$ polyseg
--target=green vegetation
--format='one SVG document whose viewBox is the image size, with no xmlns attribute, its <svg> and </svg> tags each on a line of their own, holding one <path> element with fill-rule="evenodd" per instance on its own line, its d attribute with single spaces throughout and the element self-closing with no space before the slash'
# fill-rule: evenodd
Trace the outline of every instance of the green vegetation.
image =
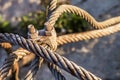
<svg viewBox="0 0 120 80">
<path fill-rule="evenodd" d="M 0 32 L 11 32 L 11 31 L 15 33 L 25 34 L 27 30 L 26 30 L 28 25 L 30 24 L 34 24 L 37 29 L 39 29 L 43 28 L 46 16 L 45 16 L 44 12 L 40 11 L 41 12 L 35 12 L 27 14 L 29 15 L 23 16 L 21 17 L 19 22 L 18 25 L 17 25 L 13 27 L 11 25 L 8 21 L 3 21 L 1 16 L 0 18 Z M 64 28 L 65 32 L 66 33 L 80 32 L 85 31 L 89 29 L 89 27 L 86 21 L 85 21 L 80 17 L 74 14 L 63 14 L 58 20 L 55 25 L 55 27 L 58 33 L 61 33 Z"/>
<path fill-rule="evenodd" d="M 81 17 L 74 14 L 63 14 L 58 20 L 55 26 L 56 28 L 60 30 L 65 29 L 66 30 L 66 34 L 67 33 L 80 32 L 85 31 L 90 29 L 88 26 L 87 22 L 81 18 Z"/>
<path fill-rule="evenodd" d="M 46 12 L 49 0 L 45 0 L 41 2 L 43 3 L 39 4 L 45 9 L 42 11 L 32 12 L 26 15 L 19 18 L 16 18 L 16 21 L 18 21 L 18 24 L 16 26 L 12 26 L 10 22 L 8 21 L 3 21 L 1 15 L 0 18 L 0 32 L 11 32 L 20 34 L 24 36 L 25 33 L 26 35 L 27 30 L 26 30 L 28 25 L 31 24 L 32 24 L 38 29 L 40 29 L 44 27 L 44 24 L 46 17 L 45 11 Z M 57 33 L 62 34 L 60 33 L 64 34 L 63 33 L 67 33 L 80 32 L 85 31 L 90 29 L 89 26 L 86 21 L 84 21 L 81 17 L 74 14 L 66 14 L 64 13 L 58 20 L 55 25 L 55 26 Z M 69 0 L 63 3 L 69 4 L 70 2 Z M 63 4 L 62 2 L 59 2 L 58 5 Z M 63 31 L 64 29 L 64 32 Z"/>
<path fill-rule="evenodd" d="M 2 16 L 0 14 L 0 32 L 5 33 L 3 32 L 8 32 L 12 31 L 12 29 L 11 25 L 8 21 L 4 21 L 2 20 Z"/>
</svg>

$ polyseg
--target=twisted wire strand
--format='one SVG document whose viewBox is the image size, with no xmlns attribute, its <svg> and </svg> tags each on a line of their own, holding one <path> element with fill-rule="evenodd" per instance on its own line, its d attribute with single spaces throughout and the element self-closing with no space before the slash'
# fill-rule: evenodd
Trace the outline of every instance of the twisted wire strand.
<svg viewBox="0 0 120 80">
<path fill-rule="evenodd" d="M 29 68 L 29 70 L 23 80 L 32 80 L 34 76 L 35 76 L 39 68 L 40 67 L 41 67 L 42 62 L 43 64 L 43 59 L 41 57 L 39 58 L 40 57 L 36 57 L 32 62 Z"/>
<path fill-rule="evenodd" d="M 66 79 L 61 72 L 60 68 L 57 66 L 51 63 L 48 63 L 48 67 L 54 76 L 55 78 L 55 80 L 66 80 Z"/>
<path fill-rule="evenodd" d="M 109 35 L 116 32 L 120 31 L 120 24 L 116 24 L 116 25 L 103 29 L 99 30 L 94 30 L 80 33 L 75 33 L 66 35 L 58 36 L 57 38 L 57 42 L 58 46 L 61 45 L 68 43 L 81 41 L 84 40 L 92 39 L 101 37 Z"/>
<path fill-rule="evenodd" d="M 35 59 L 32 61 L 31 65 L 29 66 L 29 70 L 25 76 L 23 80 L 32 80 L 34 76 L 35 76 L 38 70 L 40 65 L 40 67 L 43 61 L 43 59 L 41 57 L 38 59 L 38 57 L 35 57 Z M 18 57 L 21 58 L 21 60 L 24 59 L 23 57 L 27 56 L 27 55 L 30 55 L 33 56 L 33 55 L 30 54 L 34 54 L 22 48 L 19 48 L 18 50 L 15 51 Z M 30 57 L 29 58 L 31 58 L 30 60 L 27 60 L 27 63 L 26 62 L 22 62 L 22 63 L 21 62 L 19 66 L 22 67 L 28 63 L 32 60 L 32 58 L 34 58 L 34 57 L 32 57 L 32 58 Z M 39 60 L 40 60 L 40 63 L 39 63 Z M 19 60 L 18 60 L 19 61 Z M 21 66 L 20 65 L 21 65 Z"/>
<path fill-rule="evenodd" d="M 56 39 L 56 35 L 55 37 L 56 33 L 52 30 L 51 29 L 52 34 L 55 34 L 50 36 L 52 37 L 50 37 L 44 36 L 44 37 L 41 35 L 43 32 L 42 33 L 40 29 L 38 32 L 41 33 L 41 34 L 38 34 L 36 29 L 35 28 L 33 25 L 29 25 L 28 28 L 28 39 L 29 39 L 39 45 L 43 46 L 45 48 L 49 49 L 53 51 L 57 49 L 53 47 L 56 46 L 57 46 L 55 42 L 54 43 L 54 39 Z M 52 66 L 53 64 L 52 63 L 48 63 L 49 68 L 51 72 L 52 72 L 56 79 L 61 80 L 65 80 L 64 76 L 62 75 L 60 70 L 56 65 Z M 35 70 L 34 69 L 34 65 L 32 71 L 31 69 L 29 69 L 29 73 L 28 71 L 26 78 L 25 76 L 25 80 L 29 80 L 32 79 L 32 74 L 33 76 L 32 72 L 33 74 Z M 44 42 L 47 40 L 47 43 Z M 37 63 L 35 65 L 39 65 Z M 51 44 L 54 46 L 49 45 Z M 52 43 L 51 41 L 52 39 Z"/>
<path fill-rule="evenodd" d="M 5 61 L 1 69 L 0 69 L 1 75 L 4 75 L 4 77 L 0 79 L 0 80 L 6 80 L 8 78 L 6 77 L 8 74 L 10 70 L 10 69 L 13 69 L 12 71 L 14 70 L 14 68 L 13 66 L 15 63 L 18 63 L 19 59 L 21 58 L 22 59 L 25 56 L 30 54 L 30 52 L 22 48 L 19 48 L 17 50 L 13 52 L 11 47 L 13 46 L 10 43 L 6 42 L 1 43 L 1 47 L 5 48 L 5 49 L 10 49 L 12 51 L 10 54 L 9 51 L 7 51 L 9 54 L 8 58 Z M 26 62 L 25 63 L 20 63 L 20 65 L 19 65 L 20 67 L 26 64 Z M 10 75 L 8 76 L 9 77 L 9 76 L 12 76 L 12 73 L 10 73 Z M 17 57 L 14 57 L 16 55 Z M 18 76 L 15 76 L 17 78 Z M 5 79 L 2 79 L 5 78 Z M 8 61 L 6 62 L 6 61 Z M 22 65 L 20 66 L 20 65 Z M 4 66 L 6 66 L 4 67 Z M 16 59 L 16 60 L 15 59 Z M 18 71 L 19 72 L 19 71 Z M 4 75 L 5 74 L 5 75 Z"/>
<path fill-rule="evenodd" d="M 62 73 L 61 72 L 61 71 L 58 66 L 57 66 L 52 63 L 48 63 L 46 60 L 48 67 L 54 76 L 55 78 L 55 80 L 66 80 Z M 42 44 L 41 46 L 52 51 L 54 50 L 52 47 L 46 44 Z M 37 44 L 39 44 L 38 42 Z M 56 45 L 56 44 L 55 43 L 55 45 Z"/>
<path fill-rule="evenodd" d="M 112 18 L 109 19 L 101 22 L 96 21 L 91 15 L 84 10 L 75 6 L 71 5 L 62 5 L 58 7 L 51 15 L 47 23 L 48 23 L 52 26 L 54 26 L 59 17 L 64 13 L 72 13 L 80 16 L 88 22 L 90 23 L 88 24 L 91 24 L 94 28 L 98 29 L 102 29 L 103 28 L 108 27 L 115 24 L 120 23 L 120 16 Z"/>
<path fill-rule="evenodd" d="M 26 40 L 26 39 L 18 35 L 13 34 L 11 33 L 12 34 L 4 33 L 6 34 L 0 33 L 0 39 L 1 41 L 5 40 L 3 41 L 8 41 L 12 43 L 20 46 L 34 53 L 38 56 L 43 58 L 47 61 L 52 63 L 58 66 L 69 73 L 71 73 L 71 74 L 79 79 L 86 80 L 86 79 L 91 80 L 101 80 L 101 79 L 97 77 L 88 71 L 79 66 L 73 62 L 68 60 L 68 59 L 48 50 L 41 46 L 30 41 L 31 40 Z"/>
<path fill-rule="evenodd" d="M 11 54 L 8 56 L 9 57 L 5 59 L 5 61 L 0 69 L 0 80 L 6 80 L 7 76 L 9 72 L 9 71 L 13 65 L 15 60 L 17 57 L 17 55 L 15 54 Z"/>
<path fill-rule="evenodd" d="M 51 33 L 52 33 L 51 37 L 45 36 L 44 37 L 41 35 L 43 32 L 42 33 L 40 29 L 38 32 L 41 33 L 41 34 L 38 34 L 36 29 L 35 28 L 33 25 L 29 25 L 28 28 L 28 39 L 29 39 L 39 45 L 43 46 L 45 48 L 49 49 L 53 51 L 57 49 L 53 47 L 56 46 L 57 46 L 55 42 L 57 41 L 55 40 L 54 42 L 54 39 L 56 39 L 56 34 L 54 30 L 52 28 Z M 56 65 L 52 66 L 53 64 L 52 63 L 48 63 L 48 65 L 51 70 L 50 71 L 52 72 L 56 79 L 61 80 L 65 80 L 64 76 L 62 75 L 60 70 Z M 31 79 L 33 74 L 32 73 L 36 70 L 30 70 L 29 68 L 29 71 L 26 77 L 28 78 L 24 78 L 30 80 Z M 47 40 L 47 43 L 44 42 Z M 49 45 L 51 44 L 54 46 Z M 37 64 L 38 63 L 34 64 L 37 65 Z"/>
<path fill-rule="evenodd" d="M 49 11 L 47 12 L 51 12 L 50 13 L 54 11 L 57 5 L 57 0 L 50 0 L 48 9 Z"/>
<path fill-rule="evenodd" d="M 46 23 L 48 21 L 51 14 L 56 8 L 57 6 L 57 0 L 49 0 L 48 10 L 48 14 L 46 18 Z M 46 25 L 45 23 L 45 27 L 47 31 L 51 31 L 53 27 L 54 26 L 46 26 Z"/>
</svg>

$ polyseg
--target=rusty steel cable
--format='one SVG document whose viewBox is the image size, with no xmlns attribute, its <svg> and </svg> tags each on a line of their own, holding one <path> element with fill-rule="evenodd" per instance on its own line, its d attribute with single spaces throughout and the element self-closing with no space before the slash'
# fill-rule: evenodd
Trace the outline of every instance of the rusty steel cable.
<svg viewBox="0 0 120 80">
<path fill-rule="evenodd" d="M 17 56 L 18 55 L 14 54 L 11 53 L 5 60 L 5 61 L 1 67 L 0 70 L 0 80 L 6 80 L 8 74 L 10 69 L 11 69 L 13 65 L 15 60 L 17 57 Z"/>
<path fill-rule="evenodd" d="M 120 24 L 116 24 L 116 25 L 108 27 L 108 28 L 101 29 L 99 30 L 95 30 L 89 31 L 78 33 L 69 34 L 60 36 L 57 37 L 57 42 L 58 46 L 61 45 L 68 43 L 81 41 L 91 39 L 97 38 L 109 35 L 116 32 L 120 31 Z"/>
<path fill-rule="evenodd" d="M 51 63 L 48 63 L 48 66 L 53 75 L 54 75 L 55 79 L 56 80 L 66 80 L 66 79 L 61 72 L 60 68 L 57 66 Z"/>
<path fill-rule="evenodd" d="M 52 26 L 50 27 L 53 27 L 60 16 L 64 13 L 72 13 L 80 16 L 88 22 L 90 23 L 88 24 L 91 24 L 94 28 L 99 29 L 105 28 L 115 24 L 120 23 L 120 16 L 112 18 L 109 19 L 101 22 L 96 21 L 91 15 L 84 10 L 78 7 L 71 5 L 62 5 L 57 8 L 56 9 L 54 12 L 53 11 L 49 19 L 46 23 L 50 23 L 48 24 Z"/>
<path fill-rule="evenodd" d="M 33 42 L 29 40 L 27 40 L 24 38 L 18 35 L 17 35 L 10 33 L 11 34 L 6 33 L 2 34 L 4 33 L 0 33 L 0 41 L 7 41 L 20 46 L 28 50 L 29 51 L 33 52 L 34 53 L 38 56 L 41 57 L 47 61 L 52 63 L 58 66 L 69 73 L 71 73 L 71 74 L 79 79 L 86 80 L 86 79 L 91 80 L 101 80 L 101 79 L 97 77 L 88 71 L 74 63 L 75 62 L 70 61 L 66 58 L 61 56 L 60 55 L 50 51 L 51 50 L 48 50 L 41 46 L 37 44 L 36 44 Z"/>
</svg>

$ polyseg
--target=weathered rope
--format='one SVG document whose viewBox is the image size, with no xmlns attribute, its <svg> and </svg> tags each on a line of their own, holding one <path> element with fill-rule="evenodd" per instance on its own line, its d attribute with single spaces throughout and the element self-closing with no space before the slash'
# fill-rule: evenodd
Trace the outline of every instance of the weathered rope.
<svg viewBox="0 0 120 80">
<path fill-rule="evenodd" d="M 61 72 L 61 71 L 58 66 L 55 65 L 51 63 L 48 63 L 48 66 L 50 70 L 55 77 L 55 80 L 66 80 L 66 79 Z"/>
<path fill-rule="evenodd" d="M 17 57 L 17 55 L 16 54 L 12 54 L 11 52 L 10 56 L 7 56 L 9 57 L 5 59 L 5 61 L 0 69 L 0 80 L 6 80 L 8 74 L 10 69 L 11 69 L 13 65 L 15 60 Z"/>
<path fill-rule="evenodd" d="M 19 45 L 24 48 L 34 53 L 38 56 L 43 58 L 47 61 L 52 63 L 58 66 L 68 72 L 80 79 L 85 80 L 85 79 L 92 80 L 101 80 L 101 79 L 97 77 L 88 71 L 79 66 L 74 63 L 75 62 L 70 61 L 64 57 L 61 56 L 53 52 L 51 52 L 51 51 L 44 48 L 39 45 L 34 43 L 29 40 L 23 39 L 25 38 L 18 36 L 20 35 L 15 35 L 11 33 L 11 34 L 6 33 L 4 34 L 0 33 L 0 39 L 1 41 L 5 40 L 3 41 L 8 41 L 14 44 Z"/>
<path fill-rule="evenodd" d="M 109 35 L 116 32 L 120 31 L 120 24 L 116 24 L 116 25 L 103 29 L 98 30 L 86 31 L 88 32 L 75 33 L 66 35 L 58 36 L 57 38 L 57 42 L 58 46 L 61 45 L 68 43 L 80 41 L 85 40 L 97 38 Z"/>
<path fill-rule="evenodd" d="M 97 22 L 91 15 L 82 9 L 75 6 L 69 5 L 62 5 L 58 7 L 51 15 L 48 21 L 46 22 L 50 24 L 48 25 L 51 25 L 53 27 L 60 16 L 64 13 L 72 13 L 80 16 L 88 22 L 95 28 L 97 29 L 101 29 L 107 27 L 108 27 L 115 24 L 120 23 L 120 16 L 112 18 L 109 19 L 101 22 Z"/>
</svg>

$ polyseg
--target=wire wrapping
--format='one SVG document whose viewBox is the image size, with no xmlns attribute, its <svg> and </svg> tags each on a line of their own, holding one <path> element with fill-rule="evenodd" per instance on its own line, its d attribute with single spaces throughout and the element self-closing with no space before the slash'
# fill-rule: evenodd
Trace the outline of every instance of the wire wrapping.
<svg viewBox="0 0 120 80">
<path fill-rule="evenodd" d="M 11 33 L 12 34 L 4 33 L 6 34 L 0 33 L 0 38 L 1 42 L 2 40 L 11 42 L 12 43 L 20 46 L 34 53 L 38 56 L 43 58 L 47 61 L 52 63 L 55 64 L 69 73 L 70 73 L 74 76 L 75 76 L 80 79 L 85 80 L 85 79 L 92 80 L 101 80 L 101 79 L 97 77 L 88 71 L 84 69 L 76 64 L 74 62 L 70 61 L 64 57 L 61 56 L 53 52 L 50 52 L 52 51 L 46 49 L 39 45 L 34 43 L 29 40 L 24 39 L 26 38 L 21 37 L 18 35 L 13 34 Z"/>
<path fill-rule="evenodd" d="M 31 53 L 28 51 L 22 48 L 19 48 L 15 51 L 14 52 L 12 51 L 12 45 L 9 43 L 7 42 L 0 43 L 1 47 L 3 47 L 5 50 L 7 50 L 7 52 L 9 56 L 8 56 L 8 58 L 6 59 L 7 60 L 7 62 L 5 61 L 4 64 L 2 65 L 1 70 L 3 70 L 2 73 L 1 73 L 0 78 L 3 75 L 5 76 L 5 79 L 2 78 L 0 80 L 6 80 L 7 78 L 14 78 L 18 80 L 19 71 L 16 71 L 16 67 L 15 66 L 18 66 L 16 64 L 18 64 L 18 63 L 20 64 L 19 67 L 22 67 L 22 66 L 26 65 L 26 62 L 25 61 L 22 61 L 22 62 L 20 61 L 21 63 L 19 63 L 19 60 L 21 58 L 21 60 L 25 59 L 23 57 L 27 55 L 29 55 L 33 53 Z M 11 69 L 12 72 L 15 72 L 15 76 L 14 77 L 12 73 L 9 74 L 9 76 L 7 76 L 9 71 L 10 72 Z M 15 57 L 14 56 L 16 55 L 17 56 L 15 61 Z M 6 75 L 4 75 L 4 73 L 7 73 Z M 26 61 L 29 62 L 29 60 Z M 4 70 L 3 70 L 3 67 L 4 67 Z M 30 80 L 31 77 L 28 80 Z M 7 49 L 9 49 L 9 51 Z M 4 66 L 6 66 L 5 68 Z M 7 70 L 6 72 L 5 70 Z M 28 75 L 27 77 L 29 77 Z M 17 75 L 18 72 L 18 75 Z M 11 65 L 13 65 L 11 66 Z M 35 67 L 33 66 L 33 67 Z M 35 73 L 34 74 L 35 75 Z M 10 76 L 12 76 L 10 77 Z M 10 53 L 9 52 L 10 52 Z M 33 55 L 32 55 L 33 56 Z M 31 58 L 31 57 L 30 57 Z M 32 57 L 33 58 L 33 57 Z M 12 61 L 11 61 L 12 60 Z M 13 61 L 14 60 L 14 61 Z M 11 63 L 11 64 L 10 63 Z M 10 64 L 10 65 L 9 64 Z M 36 65 L 35 65 L 36 66 Z M 7 76 L 7 77 L 6 77 Z"/>
<path fill-rule="evenodd" d="M 56 80 L 66 80 L 62 73 L 61 72 L 60 68 L 52 63 L 48 63 L 47 61 L 44 62 L 47 62 L 47 65 L 53 75 L 54 75 L 55 79 Z M 43 47 L 52 51 L 52 48 L 49 46 L 45 44 L 44 45 L 40 45 Z"/>
<path fill-rule="evenodd" d="M 49 3 L 49 7 L 48 8 L 49 12 L 48 10 L 49 14 L 51 14 L 51 11 L 52 13 L 55 9 L 57 5 L 57 0 L 50 0 Z"/>
<path fill-rule="evenodd" d="M 36 57 L 32 62 L 29 68 L 29 70 L 23 80 L 29 80 L 33 79 L 33 78 L 36 74 L 39 68 L 39 66 L 40 68 L 43 61 L 43 59 L 38 57 Z"/>
<path fill-rule="evenodd" d="M 61 45 L 68 43 L 80 41 L 85 40 L 97 38 L 109 35 L 116 32 L 120 31 L 120 24 L 116 24 L 116 25 L 108 27 L 108 28 L 98 30 L 94 30 L 80 33 L 75 33 L 66 35 L 58 36 L 57 38 L 57 42 L 58 46 Z"/>
<path fill-rule="evenodd" d="M 28 28 L 29 29 L 28 32 L 29 30 L 28 34 L 28 38 L 32 41 L 39 45 L 43 46 L 45 48 L 49 49 L 53 51 L 57 50 L 56 49 L 55 47 L 57 46 L 56 43 L 56 33 L 54 29 L 53 28 L 50 32 L 53 34 L 50 36 L 45 36 L 44 38 L 44 35 L 38 34 L 38 32 L 41 33 L 41 31 L 36 30 L 34 26 L 33 25 L 29 25 Z M 62 74 L 60 69 L 55 65 L 51 63 L 48 63 L 48 66 L 50 70 L 53 74 L 55 76 L 56 80 L 65 80 L 64 76 Z M 29 68 L 29 71 L 25 79 L 30 80 L 30 78 L 34 77 L 32 76 L 33 74 L 31 73 L 34 73 L 34 69 L 30 70 Z M 47 43 L 45 42 L 47 39 Z M 44 59 L 40 57 L 42 60 Z M 36 64 L 38 63 L 34 64 L 34 65 L 38 65 Z M 45 40 L 42 40 L 43 39 Z M 52 45 L 54 46 L 51 46 Z M 41 66 L 41 63 L 40 64 Z"/>
<path fill-rule="evenodd" d="M 80 16 L 92 25 L 94 28 L 99 29 L 105 28 L 118 23 L 120 22 L 120 16 L 112 18 L 109 19 L 101 22 L 97 22 L 91 15 L 82 9 L 75 6 L 69 5 L 62 5 L 58 7 L 51 15 L 48 21 L 49 25 L 51 25 L 53 27 L 60 16 L 64 13 L 71 13 L 76 14 Z"/>
<path fill-rule="evenodd" d="M 48 14 L 46 18 L 46 22 L 48 21 L 52 12 L 56 9 L 57 5 L 57 0 L 51 0 L 49 1 L 48 10 Z M 53 28 L 53 26 L 48 26 L 46 25 L 47 23 L 45 23 L 45 25 L 47 31 L 51 31 Z"/>
<path fill-rule="evenodd" d="M 7 76 L 9 72 L 9 71 L 13 65 L 16 58 L 17 58 L 16 54 L 11 54 L 8 56 L 9 57 L 5 59 L 5 61 L 0 69 L 0 80 L 6 80 Z"/>
<path fill-rule="evenodd" d="M 48 63 L 48 66 L 50 70 L 55 77 L 55 80 L 66 80 L 66 79 L 61 72 L 61 71 L 58 66 L 55 65 L 51 63 Z"/>
</svg>

